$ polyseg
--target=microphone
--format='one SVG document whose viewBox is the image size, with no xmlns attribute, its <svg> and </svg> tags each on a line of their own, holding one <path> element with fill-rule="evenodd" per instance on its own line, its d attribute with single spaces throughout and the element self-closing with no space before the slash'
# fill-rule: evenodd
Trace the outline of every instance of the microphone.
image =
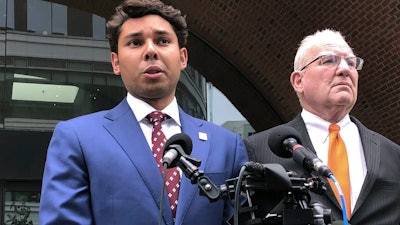
<svg viewBox="0 0 400 225">
<path fill-rule="evenodd" d="M 292 157 L 294 161 L 300 164 L 308 170 L 313 170 L 325 177 L 329 177 L 332 173 L 328 167 L 312 152 L 301 145 L 300 135 L 296 129 L 287 125 L 280 125 L 271 130 L 270 137 L 268 141 L 268 144 L 271 150 L 277 155 L 284 158 L 288 158 Z"/>
<path fill-rule="evenodd" d="M 257 175 L 261 175 L 266 180 L 268 180 L 268 185 L 263 183 L 260 187 L 258 184 L 249 184 L 249 187 L 256 188 L 261 188 L 265 190 L 271 190 L 288 191 L 292 189 L 292 184 L 289 175 L 281 164 L 272 163 L 270 164 L 263 164 L 251 161 L 244 163 L 245 169 L 249 174 Z"/>
<path fill-rule="evenodd" d="M 199 168 L 201 161 L 195 158 L 190 157 L 192 150 L 193 145 L 191 138 L 187 135 L 183 133 L 179 133 L 172 136 L 166 143 L 164 149 L 164 153 L 162 161 L 163 165 L 167 164 L 167 168 L 172 168 L 178 166 L 186 177 L 189 178 L 192 184 L 199 184 L 200 193 L 205 195 L 212 201 L 217 201 L 220 195 L 220 191 L 212 182 L 209 178 L 205 176 L 203 171 L 199 170 Z"/>
<path fill-rule="evenodd" d="M 191 154 L 192 150 L 192 142 L 191 138 L 187 135 L 183 133 L 178 133 L 169 138 L 166 143 L 164 149 L 162 163 L 166 163 L 167 164 L 167 168 L 172 168 L 177 166 L 177 162 L 181 157 L 182 156 L 187 157 Z"/>
<path fill-rule="evenodd" d="M 187 135 L 183 133 L 178 133 L 169 138 L 165 144 L 163 154 L 162 162 L 164 169 L 163 182 L 161 194 L 161 198 L 159 210 L 159 225 L 163 224 L 162 223 L 162 206 L 165 187 L 166 172 L 165 165 L 168 168 L 172 168 L 177 166 L 177 161 L 183 160 L 191 153 L 192 149 L 192 142 L 191 138 Z"/>
<path fill-rule="evenodd" d="M 248 171 L 250 173 L 259 174 L 263 174 L 265 172 L 265 168 L 263 164 L 251 161 L 247 162 L 243 165 L 246 167 L 246 171 Z"/>
</svg>

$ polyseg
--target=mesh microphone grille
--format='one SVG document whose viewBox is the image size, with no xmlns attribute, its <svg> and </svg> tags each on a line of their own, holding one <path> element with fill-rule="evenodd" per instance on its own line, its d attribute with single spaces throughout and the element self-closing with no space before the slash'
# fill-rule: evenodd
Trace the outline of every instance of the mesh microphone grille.
<svg viewBox="0 0 400 225">
<path fill-rule="evenodd" d="M 165 149 L 168 149 L 170 145 L 174 145 L 176 144 L 181 146 L 184 151 L 187 155 L 190 155 L 192 151 L 192 142 L 191 138 L 187 135 L 183 133 L 179 133 L 170 137 L 167 141 L 164 148 L 164 152 L 165 154 Z"/>
<path fill-rule="evenodd" d="M 283 144 L 284 140 L 288 138 L 292 138 L 296 139 L 298 144 L 301 144 L 300 137 L 300 135 L 297 130 L 290 126 L 286 125 L 279 125 L 272 129 L 271 130 L 268 141 L 268 145 L 272 152 L 278 156 L 284 158 L 291 158 L 293 154 L 291 151 L 287 150 Z"/>
</svg>

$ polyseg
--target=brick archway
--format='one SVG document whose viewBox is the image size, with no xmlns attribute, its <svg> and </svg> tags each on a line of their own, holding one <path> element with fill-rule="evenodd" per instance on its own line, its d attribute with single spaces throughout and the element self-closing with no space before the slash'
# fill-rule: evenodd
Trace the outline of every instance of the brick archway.
<svg viewBox="0 0 400 225">
<path fill-rule="evenodd" d="M 289 120 L 299 112 L 300 108 L 298 101 L 289 83 L 289 76 L 292 71 L 293 60 L 299 41 L 306 35 L 313 33 L 318 29 L 331 28 L 341 31 L 355 50 L 356 54 L 365 59 L 364 69 L 360 72 L 358 101 L 352 113 L 368 127 L 383 134 L 400 144 L 400 91 L 400 8 L 400 3 L 396 0 L 356 0 L 352 1 L 340 0 L 333 1 L 285 0 L 262 1 L 256 0 L 243 1 L 239 0 L 165 0 L 165 2 L 181 9 L 186 14 L 190 30 L 189 51 L 189 62 L 211 82 L 223 92 L 247 119 L 257 131 L 262 130 Z M 101 0 L 55 0 L 55 1 L 90 11 L 108 18 L 114 7 L 121 1 Z"/>
</svg>

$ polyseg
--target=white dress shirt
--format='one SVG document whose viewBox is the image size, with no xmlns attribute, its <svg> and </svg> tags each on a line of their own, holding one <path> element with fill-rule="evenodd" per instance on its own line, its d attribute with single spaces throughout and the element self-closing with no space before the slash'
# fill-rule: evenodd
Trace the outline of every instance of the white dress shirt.
<svg viewBox="0 0 400 225">
<path fill-rule="evenodd" d="M 351 210 L 353 211 L 354 208 L 364 182 L 367 171 L 360 135 L 357 127 L 350 119 L 349 115 L 347 115 L 336 125 L 340 125 L 340 134 L 345 143 L 348 156 L 351 188 Z M 318 157 L 327 165 L 328 159 L 329 137 L 329 130 L 328 130 L 330 123 L 311 113 L 303 109 L 301 115 L 304 121 L 310 138 Z"/>
</svg>

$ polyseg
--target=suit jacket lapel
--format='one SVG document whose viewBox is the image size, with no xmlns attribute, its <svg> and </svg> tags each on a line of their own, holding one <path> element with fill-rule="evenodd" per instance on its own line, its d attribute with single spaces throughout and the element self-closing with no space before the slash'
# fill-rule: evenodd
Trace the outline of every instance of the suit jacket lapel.
<svg viewBox="0 0 400 225">
<path fill-rule="evenodd" d="M 202 160 L 199 169 L 203 168 L 206 163 L 205 158 L 206 160 L 209 150 L 209 141 L 204 140 L 200 140 L 199 135 L 200 132 L 204 132 L 201 128 L 202 124 L 203 124 L 201 120 L 196 120 L 191 117 L 180 109 L 180 116 L 182 132 L 186 134 L 191 138 L 193 143 L 193 147 L 191 157 Z M 176 224 L 181 224 L 187 212 L 191 207 L 193 199 L 199 194 L 199 189 L 197 184 L 192 184 L 190 180 L 182 173 L 181 186 L 180 192 L 185 194 L 179 194 L 179 199 L 177 212 L 176 219 Z"/>
<path fill-rule="evenodd" d="M 291 126 L 300 132 L 301 137 L 300 137 L 302 142 L 301 144 L 306 147 L 314 153 L 316 154 L 316 152 L 313 146 L 310 138 L 308 134 L 307 129 L 303 120 L 300 115 L 299 113 L 293 120 L 287 124 Z"/>
<path fill-rule="evenodd" d="M 162 177 L 158 169 L 150 148 L 141 129 L 139 124 L 125 99 L 120 104 L 110 111 L 111 112 L 104 117 L 110 119 L 110 123 L 105 124 L 104 127 L 119 144 L 138 172 L 143 180 L 157 205 L 160 205 L 161 195 L 160 197 L 160 192 L 162 184 Z M 163 206 L 163 216 L 165 221 L 173 221 L 171 212 L 169 209 L 169 203 L 168 198 L 164 197 Z"/>
<path fill-rule="evenodd" d="M 363 147 L 365 160 L 366 162 L 367 172 L 362 188 L 354 209 L 353 214 L 359 209 L 365 200 L 368 196 L 376 180 L 379 168 L 380 157 L 380 153 L 381 149 L 380 150 L 378 146 L 379 141 L 374 134 L 374 133 L 369 130 L 364 126 L 357 120 L 351 116 L 352 121 L 357 125 L 360 135 Z"/>
</svg>

